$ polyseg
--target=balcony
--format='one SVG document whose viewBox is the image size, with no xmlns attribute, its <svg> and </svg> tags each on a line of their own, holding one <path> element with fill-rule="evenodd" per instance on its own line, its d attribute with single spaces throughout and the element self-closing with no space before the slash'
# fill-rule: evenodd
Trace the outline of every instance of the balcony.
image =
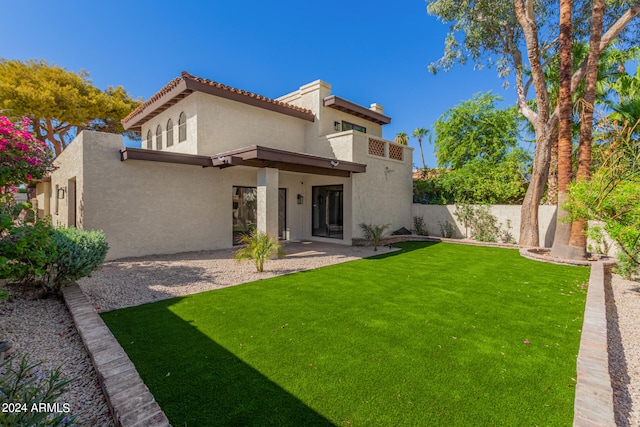
<svg viewBox="0 0 640 427">
<path fill-rule="evenodd" d="M 412 164 L 412 148 L 405 145 L 399 144 L 382 138 L 378 136 L 367 134 L 352 130 L 327 135 L 321 139 L 327 142 L 322 141 L 318 149 L 325 151 L 321 155 L 332 157 L 342 160 L 366 163 L 373 158 L 375 159 Z"/>
</svg>

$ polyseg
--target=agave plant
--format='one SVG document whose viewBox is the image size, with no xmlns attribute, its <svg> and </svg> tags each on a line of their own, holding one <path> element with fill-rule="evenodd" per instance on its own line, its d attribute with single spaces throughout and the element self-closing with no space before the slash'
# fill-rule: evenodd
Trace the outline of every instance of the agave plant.
<svg viewBox="0 0 640 427">
<path fill-rule="evenodd" d="M 266 233 L 253 230 L 248 233 L 241 236 L 240 238 L 240 242 L 245 245 L 236 251 L 234 258 L 239 261 L 246 259 L 253 260 L 254 263 L 258 272 L 263 272 L 265 260 L 275 254 L 280 258 L 284 257 L 285 253 L 277 239 L 270 236 Z"/>
<path fill-rule="evenodd" d="M 369 224 L 361 223 L 360 226 L 364 234 L 366 239 L 371 242 L 374 247 L 374 251 L 377 251 L 377 247 L 378 247 L 386 229 L 391 226 L 388 224 L 381 225 L 375 224 Z"/>
</svg>

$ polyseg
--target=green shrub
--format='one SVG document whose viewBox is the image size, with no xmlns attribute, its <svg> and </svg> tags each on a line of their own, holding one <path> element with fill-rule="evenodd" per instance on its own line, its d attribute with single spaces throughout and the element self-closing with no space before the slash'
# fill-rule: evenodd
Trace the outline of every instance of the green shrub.
<svg viewBox="0 0 640 427">
<path fill-rule="evenodd" d="M 380 224 L 369 224 L 361 223 L 360 226 L 364 234 L 366 239 L 374 246 L 374 251 L 377 251 L 377 247 L 378 247 L 386 229 L 390 227 L 390 224 L 378 225 Z"/>
<path fill-rule="evenodd" d="M 428 231 L 425 224 L 424 220 L 422 216 L 414 216 L 413 219 L 415 233 L 419 235 L 428 235 Z"/>
<path fill-rule="evenodd" d="M 45 292 L 57 292 L 65 285 L 82 277 L 89 276 L 104 260 L 108 247 L 104 233 L 97 231 L 86 231 L 73 228 L 62 228 L 54 229 L 47 220 L 36 220 L 32 219 L 22 220 L 14 213 L 0 213 L 0 279 L 7 279 L 21 284 L 41 287 Z"/>
<path fill-rule="evenodd" d="M 464 223 L 466 229 L 470 229 L 470 237 L 475 240 L 483 242 L 497 242 L 500 230 L 496 217 L 490 212 L 490 207 L 485 205 L 477 206 L 465 205 L 457 205 L 454 214 L 459 220 Z"/>
<path fill-rule="evenodd" d="M 635 280 L 640 273 L 640 265 L 636 260 L 640 258 L 639 253 L 631 254 L 627 254 L 626 252 L 620 251 L 617 255 L 618 260 L 617 262 L 617 266 L 613 271 L 628 280 Z"/>
<path fill-rule="evenodd" d="M 0 425 L 5 426 L 67 426 L 76 425 L 74 416 L 70 415 L 71 408 L 68 403 L 60 402 L 59 398 L 63 394 L 71 380 L 62 379 L 60 368 L 45 372 L 38 371 L 42 362 L 33 364 L 29 362 L 27 356 L 23 356 L 18 365 L 14 367 L 14 358 L 9 359 L 0 364 L 0 403 L 3 409 L 0 413 Z M 40 404 L 56 405 L 52 408 L 40 408 Z M 53 412 L 46 409 L 55 409 Z"/>
<path fill-rule="evenodd" d="M 10 279 L 25 284 L 39 283 L 47 274 L 50 265 L 55 261 L 57 254 L 52 228 L 47 221 L 38 221 L 34 223 L 16 223 L 10 214 L 0 213 L 0 279 Z"/>
<path fill-rule="evenodd" d="M 54 230 L 54 239 L 58 254 L 57 258 L 47 285 L 51 289 L 57 291 L 63 286 L 81 278 L 89 276 L 101 265 L 105 258 L 108 250 L 108 245 L 106 241 L 106 237 L 102 231 L 91 231 L 79 230 L 75 228 L 58 228 Z"/>
<path fill-rule="evenodd" d="M 263 272 L 264 262 L 273 255 L 276 254 L 280 258 L 284 257 L 285 253 L 277 239 L 271 237 L 266 233 L 262 232 L 258 232 L 254 229 L 240 237 L 240 243 L 247 245 L 235 251 L 235 259 L 239 261 L 246 259 L 253 260 L 257 271 L 259 272 Z"/>
<path fill-rule="evenodd" d="M 439 223 L 440 228 L 442 237 L 447 238 L 454 238 L 456 233 L 456 228 L 455 224 L 449 221 L 445 221 L 444 223 L 440 222 Z"/>
</svg>

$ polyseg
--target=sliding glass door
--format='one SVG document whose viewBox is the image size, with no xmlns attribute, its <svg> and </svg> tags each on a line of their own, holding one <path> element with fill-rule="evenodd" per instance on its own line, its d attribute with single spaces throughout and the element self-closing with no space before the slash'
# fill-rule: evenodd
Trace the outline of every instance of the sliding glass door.
<svg viewBox="0 0 640 427">
<path fill-rule="evenodd" d="M 334 238 L 339 239 L 343 239 L 343 185 L 333 185 L 331 186 L 314 186 L 312 189 L 313 207 L 312 212 L 312 235 L 314 236 Z"/>
</svg>

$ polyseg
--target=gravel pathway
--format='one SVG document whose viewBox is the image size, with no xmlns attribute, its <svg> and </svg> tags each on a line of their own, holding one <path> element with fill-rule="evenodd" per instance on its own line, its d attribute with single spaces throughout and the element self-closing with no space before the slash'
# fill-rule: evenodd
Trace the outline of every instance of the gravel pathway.
<svg viewBox="0 0 640 427">
<path fill-rule="evenodd" d="M 617 275 L 612 275 L 611 280 L 606 287 L 606 296 L 608 327 L 609 356 L 610 370 L 614 395 L 614 410 L 617 425 L 627 427 L 640 426 L 640 299 L 640 283 L 623 279 Z"/>
<path fill-rule="evenodd" d="M 286 259 L 266 261 L 264 273 L 256 273 L 253 264 L 246 261 L 239 263 L 233 260 L 233 250 L 206 251 L 174 255 L 162 255 L 108 262 L 90 278 L 81 279 L 79 285 L 98 311 L 106 311 L 204 291 L 357 259 L 375 254 L 370 247 L 353 247 L 330 244 L 304 242 L 286 245 L 287 255 Z M 89 358 L 78 336 L 66 307 L 57 299 L 34 300 L 16 290 L 11 301 L 0 301 L 0 338 L 12 341 L 17 350 L 30 352 L 35 360 L 44 359 L 46 369 L 63 365 L 63 375 L 68 378 L 78 378 L 62 398 L 71 404 L 82 425 L 112 426 L 113 423 Z M 638 333 L 640 321 L 640 283 L 625 280 L 614 274 L 607 288 L 607 312 L 609 320 L 610 369 L 614 388 L 616 421 L 619 426 L 640 426 L 640 342 Z M 377 253 L 390 252 L 389 248 L 381 247 Z"/>
</svg>

